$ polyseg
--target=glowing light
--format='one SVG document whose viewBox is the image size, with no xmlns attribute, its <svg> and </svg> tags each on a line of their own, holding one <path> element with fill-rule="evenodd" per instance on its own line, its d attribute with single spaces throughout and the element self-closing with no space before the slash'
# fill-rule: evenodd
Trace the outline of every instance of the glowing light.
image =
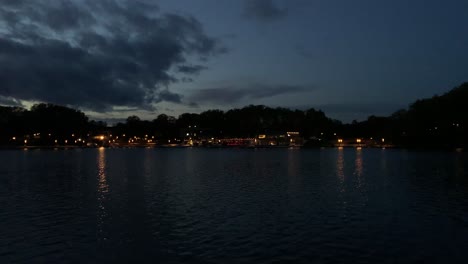
<svg viewBox="0 0 468 264">
<path fill-rule="evenodd" d="M 381 140 L 383 144 L 385 141 L 385 139 L 383 138 Z"/>
<path fill-rule="evenodd" d="M 356 139 L 357 144 L 358 143 L 361 143 L 363 141 L 360 139 Z"/>
<path fill-rule="evenodd" d="M 27 144 L 28 141 L 26 140 L 24 140 L 24 144 Z"/>
<path fill-rule="evenodd" d="M 259 135 L 258 138 L 261 139 L 265 139 L 266 137 L 266 135 L 262 134 L 263 135 Z"/>
<path fill-rule="evenodd" d="M 343 143 L 343 139 L 338 139 L 338 143 Z"/>
<path fill-rule="evenodd" d="M 104 140 L 104 136 L 100 136 L 100 139 L 103 140 Z"/>
<path fill-rule="evenodd" d="M 16 140 L 16 137 L 12 137 L 12 140 Z"/>
</svg>

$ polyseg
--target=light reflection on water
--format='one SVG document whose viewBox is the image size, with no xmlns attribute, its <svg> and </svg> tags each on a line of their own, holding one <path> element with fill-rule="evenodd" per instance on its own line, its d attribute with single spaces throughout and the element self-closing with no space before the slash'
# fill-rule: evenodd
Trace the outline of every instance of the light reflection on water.
<svg viewBox="0 0 468 264">
<path fill-rule="evenodd" d="M 289 148 L 287 153 L 288 155 L 288 163 L 287 161 L 288 169 L 288 176 L 291 178 L 297 178 L 299 173 L 300 167 L 300 149 L 294 148 Z"/>
<path fill-rule="evenodd" d="M 345 192 L 345 188 L 344 181 L 345 183 L 344 160 L 344 149 L 341 147 L 337 149 L 337 151 L 336 168 L 339 184 L 340 191 L 341 193 Z"/>
<path fill-rule="evenodd" d="M 468 256 L 468 194 L 467 155 L 462 153 L 416 152 L 388 149 L 360 149 L 348 148 L 312 150 L 304 149 L 194 149 L 95 149 L 56 151 L 10 151 L 0 152 L 0 219 L 0 263 L 31 262 L 151 262 L 168 260 L 175 262 L 221 262 L 227 260 L 244 263 L 269 263 L 276 261 L 339 263 L 352 261 L 360 263 L 463 262 Z"/>
<path fill-rule="evenodd" d="M 359 180 L 363 173 L 363 162 L 362 151 L 363 151 L 361 147 L 357 147 L 359 148 L 356 148 L 355 168 L 355 173 L 358 177 Z"/>
<path fill-rule="evenodd" d="M 456 165 L 455 165 L 457 169 L 456 168 L 457 173 L 457 177 L 462 177 L 466 174 L 465 172 L 466 160 L 464 158 L 464 154 L 460 153 L 459 153 L 456 158 Z"/>
<path fill-rule="evenodd" d="M 107 182 L 106 169 L 106 148 L 99 148 L 97 158 L 97 171 L 98 171 L 97 175 L 98 179 L 97 194 L 98 207 L 97 218 L 97 224 L 98 238 L 101 240 L 105 240 L 107 239 L 104 233 L 106 223 L 106 219 L 108 216 L 106 205 L 107 197 L 108 199 L 109 186 Z"/>
<path fill-rule="evenodd" d="M 108 193 L 108 189 L 109 187 L 107 183 L 106 170 L 106 149 L 104 148 L 99 148 L 97 166 L 98 164 L 98 180 L 99 178 L 98 184 L 98 188 L 100 195 L 102 199 L 98 199 L 100 200 L 104 199 L 106 194 Z"/>
<path fill-rule="evenodd" d="M 363 165 L 364 167 L 363 159 L 363 155 L 362 153 L 363 151 L 361 147 L 357 147 L 359 148 L 356 148 L 355 168 L 355 172 L 353 173 L 356 175 L 357 179 L 356 178 L 357 184 L 357 188 L 362 190 L 364 182 L 363 175 Z"/>
</svg>

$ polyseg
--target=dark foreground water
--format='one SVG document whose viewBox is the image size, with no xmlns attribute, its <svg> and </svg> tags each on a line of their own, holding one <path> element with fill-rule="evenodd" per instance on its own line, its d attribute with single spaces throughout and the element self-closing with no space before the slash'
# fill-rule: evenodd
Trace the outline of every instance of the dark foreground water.
<svg viewBox="0 0 468 264">
<path fill-rule="evenodd" d="M 440 152 L 414 152 L 402 150 L 361 149 L 333 149 L 309 150 L 275 149 L 83 149 L 63 151 L 43 150 L 0 150 L 0 263 L 105 263 L 109 262 L 154 263 L 175 262 L 256 263 L 284 262 L 299 263 L 468 263 L 468 154 Z"/>
</svg>

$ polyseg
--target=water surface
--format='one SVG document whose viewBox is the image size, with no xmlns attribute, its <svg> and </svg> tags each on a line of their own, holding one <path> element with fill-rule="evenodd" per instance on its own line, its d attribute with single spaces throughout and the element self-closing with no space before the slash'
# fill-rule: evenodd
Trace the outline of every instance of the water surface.
<svg viewBox="0 0 468 264">
<path fill-rule="evenodd" d="M 81 263 L 136 262 L 200 262 L 266 263 L 279 262 L 330 263 L 341 262 L 364 263 L 465 263 L 468 256 L 468 155 L 460 153 L 370 149 L 324 149 L 318 150 L 274 149 L 93 149 L 63 150 L 0 150 L 0 263 Z"/>
</svg>

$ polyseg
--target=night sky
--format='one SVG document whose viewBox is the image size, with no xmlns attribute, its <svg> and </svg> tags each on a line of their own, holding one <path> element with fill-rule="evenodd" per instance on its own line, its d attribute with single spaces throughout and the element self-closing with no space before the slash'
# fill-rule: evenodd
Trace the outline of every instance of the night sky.
<svg viewBox="0 0 468 264">
<path fill-rule="evenodd" d="M 0 105 L 28 106 L 37 102 L 48 102 L 79 108 L 94 118 L 113 121 L 135 114 L 144 119 L 151 119 L 162 113 L 176 116 L 184 112 L 199 112 L 209 109 L 228 109 L 253 104 L 304 109 L 311 107 L 320 109 L 330 116 L 346 122 L 365 119 L 368 115 L 388 115 L 417 99 L 443 93 L 468 80 L 468 0 L 354 0 L 163 0 L 159 1 L 141 0 L 54 0 L 46 1 L 24 0 L 0 0 Z"/>
</svg>

